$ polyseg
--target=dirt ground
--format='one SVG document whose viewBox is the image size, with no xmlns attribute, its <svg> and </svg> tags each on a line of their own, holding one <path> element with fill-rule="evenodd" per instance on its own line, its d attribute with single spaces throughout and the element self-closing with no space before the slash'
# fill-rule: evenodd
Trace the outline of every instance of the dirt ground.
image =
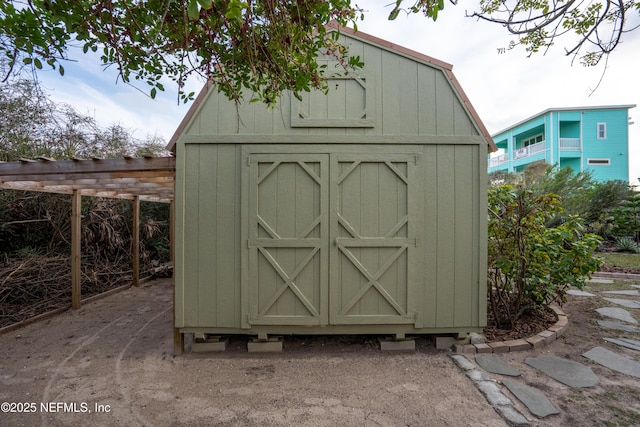
<svg viewBox="0 0 640 427">
<path fill-rule="evenodd" d="M 284 352 L 276 354 L 246 353 L 246 338 L 234 337 L 228 350 L 222 353 L 172 355 L 172 306 L 171 279 L 163 279 L 86 304 L 79 310 L 70 311 L 0 336 L 0 403 L 9 402 L 0 413 L 0 426 L 124 425 L 163 426 L 189 426 L 208 425 L 233 426 L 502 426 L 506 424 L 475 386 L 450 359 L 449 352 L 435 350 L 431 337 L 418 338 L 416 351 L 408 353 L 380 352 L 375 337 L 285 337 Z M 539 421 L 514 402 L 534 425 L 549 426 L 640 425 L 640 386 L 638 382 L 595 365 L 591 367 L 601 378 L 600 384 L 590 389 L 578 390 L 566 387 L 525 365 L 524 358 L 538 354 L 552 354 L 585 363 L 582 353 L 598 345 L 605 346 L 590 301 L 572 299 L 564 308 L 570 319 L 570 330 L 559 340 L 540 350 L 503 355 L 505 359 L 521 370 L 526 383 L 543 391 L 562 413 Z"/>
<path fill-rule="evenodd" d="M 569 295 L 567 303 L 561 307 L 569 319 L 569 330 L 555 342 L 539 349 L 502 355 L 503 359 L 522 373 L 518 381 L 542 391 L 559 411 L 559 415 L 550 416 L 542 420 L 532 419 L 532 424 L 542 426 L 640 426 L 640 380 L 618 373 L 588 360 L 582 354 L 598 346 L 606 348 L 632 360 L 640 361 L 637 352 L 604 341 L 604 337 L 628 338 L 640 341 L 640 336 L 619 331 L 602 329 L 596 322 L 603 319 L 595 310 L 599 307 L 614 306 L 598 297 L 576 297 Z M 590 367 L 599 378 L 599 383 L 593 387 L 581 389 L 566 386 L 525 364 L 524 360 L 528 357 L 535 357 L 543 354 L 552 355 L 582 363 Z M 586 286 L 583 290 L 594 293 L 607 289 L 629 289 L 628 283 L 620 282 L 614 285 L 601 285 L 593 284 Z M 530 417 L 525 408 L 507 391 L 502 390 L 510 397 L 520 412 Z M 636 319 L 640 318 L 640 309 L 628 309 Z M 492 378 L 503 379 L 500 375 L 492 375 Z"/>
</svg>

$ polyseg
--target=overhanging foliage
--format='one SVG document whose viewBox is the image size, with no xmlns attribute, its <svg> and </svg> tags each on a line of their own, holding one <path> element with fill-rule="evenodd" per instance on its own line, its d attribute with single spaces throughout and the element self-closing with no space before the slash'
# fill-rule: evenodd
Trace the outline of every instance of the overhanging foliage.
<svg viewBox="0 0 640 427">
<path fill-rule="evenodd" d="M 323 66 L 315 62 L 319 54 L 328 54 L 346 67 L 359 65 L 359 58 L 349 58 L 345 49 L 337 41 L 337 36 L 327 36 L 326 24 L 335 20 L 339 25 L 356 24 L 357 13 L 348 0 L 315 0 L 296 2 L 281 0 L 254 1 L 226 0 L 60 0 L 56 1 L 42 0 L 22 1 L 12 0 L 0 2 L 0 55 L 5 59 L 4 79 L 23 65 L 31 65 L 38 69 L 49 66 L 64 74 L 63 63 L 70 47 L 79 44 L 85 52 L 99 52 L 104 66 L 115 65 L 123 82 L 143 81 L 149 85 L 151 98 L 164 89 L 161 78 L 170 77 L 182 89 L 189 76 L 198 74 L 211 81 L 231 99 L 239 100 L 245 90 L 253 92 L 256 100 L 273 103 L 284 89 L 296 92 L 324 87 Z M 180 93 L 185 102 L 193 97 L 193 93 Z"/>
</svg>

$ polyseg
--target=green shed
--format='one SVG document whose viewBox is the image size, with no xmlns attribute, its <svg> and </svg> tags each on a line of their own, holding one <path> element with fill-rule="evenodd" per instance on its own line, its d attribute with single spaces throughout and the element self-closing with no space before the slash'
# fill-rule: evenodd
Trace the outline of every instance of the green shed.
<svg viewBox="0 0 640 427">
<path fill-rule="evenodd" d="M 301 101 L 285 93 L 274 110 L 255 102 L 237 106 L 207 85 L 200 94 L 169 144 L 176 157 L 175 220 L 175 338 L 180 339 L 187 333 L 267 335 L 280 334 L 376 334 L 402 337 L 408 334 L 464 334 L 480 331 L 486 323 L 486 211 L 487 151 L 496 147 L 451 71 L 451 65 L 363 33 L 341 27 L 341 42 L 366 64 L 361 71 L 329 78 L 329 93 L 306 92 Z M 330 58 L 318 58 L 334 69 Z"/>
</svg>

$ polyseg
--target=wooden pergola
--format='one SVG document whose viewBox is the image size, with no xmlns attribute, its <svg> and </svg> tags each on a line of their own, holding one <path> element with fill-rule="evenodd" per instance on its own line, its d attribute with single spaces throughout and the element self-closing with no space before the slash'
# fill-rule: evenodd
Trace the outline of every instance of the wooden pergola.
<svg viewBox="0 0 640 427">
<path fill-rule="evenodd" d="M 127 199 L 133 202 L 133 242 L 132 247 L 133 285 L 137 286 L 140 280 L 139 267 L 139 256 L 140 200 L 171 204 L 171 224 L 173 220 L 173 211 L 175 168 L 175 157 L 156 157 L 109 159 L 78 159 L 58 161 L 42 157 L 37 160 L 22 159 L 17 162 L 0 162 L 0 188 L 20 190 L 68 194 L 72 195 L 72 210 L 71 214 L 72 232 L 71 268 L 72 272 L 72 307 L 78 308 L 81 304 L 81 196 L 88 196 Z M 170 225 L 171 241 L 173 241 L 173 224 Z M 173 260 L 173 245 L 171 245 L 171 260 Z"/>
</svg>

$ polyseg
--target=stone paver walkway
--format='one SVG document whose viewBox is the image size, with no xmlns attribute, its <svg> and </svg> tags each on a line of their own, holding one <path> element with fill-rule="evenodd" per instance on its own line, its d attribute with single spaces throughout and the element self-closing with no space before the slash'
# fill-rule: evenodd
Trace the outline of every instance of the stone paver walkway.
<svg viewBox="0 0 640 427">
<path fill-rule="evenodd" d="M 503 361 L 499 356 L 491 354 L 484 355 L 478 355 L 475 360 L 486 372 L 509 376 L 521 376 L 520 372 Z"/>
<path fill-rule="evenodd" d="M 592 293 L 575 289 L 572 289 L 568 291 L 567 294 L 577 296 L 591 297 L 595 297 L 596 295 Z"/>
<path fill-rule="evenodd" d="M 540 418 L 543 418 L 550 415 L 558 414 L 559 412 L 541 391 L 512 380 L 504 380 L 503 383 L 528 409 L 532 414 Z"/>
<path fill-rule="evenodd" d="M 640 329 L 634 326 L 624 324 L 617 322 L 610 321 L 604 320 L 598 320 L 597 322 L 600 327 L 607 329 L 618 330 L 631 333 L 640 333 Z"/>
<path fill-rule="evenodd" d="M 603 316 L 611 318 L 622 321 L 628 323 L 635 324 L 639 323 L 633 317 L 630 312 L 624 309 L 615 307 L 603 307 L 595 310 Z"/>
<path fill-rule="evenodd" d="M 640 302 L 629 299 L 609 298 L 604 298 L 606 301 L 623 306 L 624 307 L 635 309 L 640 308 Z"/>
<path fill-rule="evenodd" d="M 632 340 L 633 339 L 620 338 L 622 339 L 615 338 L 611 338 L 605 337 L 604 340 L 627 348 L 635 350 L 640 351 L 640 341 Z"/>
<path fill-rule="evenodd" d="M 583 356 L 610 369 L 633 377 L 640 378 L 640 363 L 630 359 L 625 358 L 610 350 L 600 347 L 596 347 L 591 350 L 583 354 Z"/>
<path fill-rule="evenodd" d="M 604 291 L 602 292 L 603 294 L 614 295 L 637 296 L 640 296 L 640 291 L 636 290 L 620 290 L 618 291 Z"/>
<path fill-rule="evenodd" d="M 476 354 L 472 362 L 471 357 L 457 354 L 452 356 L 458 365 L 476 384 L 479 389 L 509 424 L 521 426 L 531 425 L 532 416 L 539 419 L 560 413 L 556 407 L 538 388 L 525 384 L 520 371 L 511 366 L 497 354 Z M 524 362 L 531 367 L 561 383 L 574 388 L 592 387 L 599 382 L 598 376 L 584 363 L 550 355 L 541 355 L 537 357 L 527 357 Z M 605 337 L 604 341 L 612 345 L 611 349 L 598 346 L 584 353 L 585 363 L 594 362 L 620 374 L 640 379 L 640 362 L 621 355 L 615 351 L 622 348 L 640 351 L 640 341 L 624 337 Z M 637 320 L 631 312 L 619 307 L 609 307 L 603 306 L 595 310 L 603 318 L 596 321 L 600 328 L 626 334 L 640 334 Z M 573 289 L 567 293 L 580 298 L 600 297 L 604 305 L 608 303 L 624 307 L 631 310 L 640 309 L 640 285 L 629 285 L 632 289 L 613 291 L 600 291 L 596 293 Z M 530 414 L 522 414 L 513 406 L 512 402 L 497 384 L 501 384 L 527 408 Z M 589 281 L 594 284 L 611 284 L 614 280 L 594 278 Z M 494 381 L 488 374 L 504 376 Z M 478 345 L 476 353 L 481 353 L 484 348 Z M 558 333 L 549 329 L 548 333 Z"/>
<path fill-rule="evenodd" d="M 553 356 L 543 355 L 536 358 L 529 357 L 525 359 L 525 363 L 541 371 L 556 380 L 571 387 L 580 388 L 592 387 L 598 383 L 598 378 L 590 368 L 578 362 Z"/>
</svg>

